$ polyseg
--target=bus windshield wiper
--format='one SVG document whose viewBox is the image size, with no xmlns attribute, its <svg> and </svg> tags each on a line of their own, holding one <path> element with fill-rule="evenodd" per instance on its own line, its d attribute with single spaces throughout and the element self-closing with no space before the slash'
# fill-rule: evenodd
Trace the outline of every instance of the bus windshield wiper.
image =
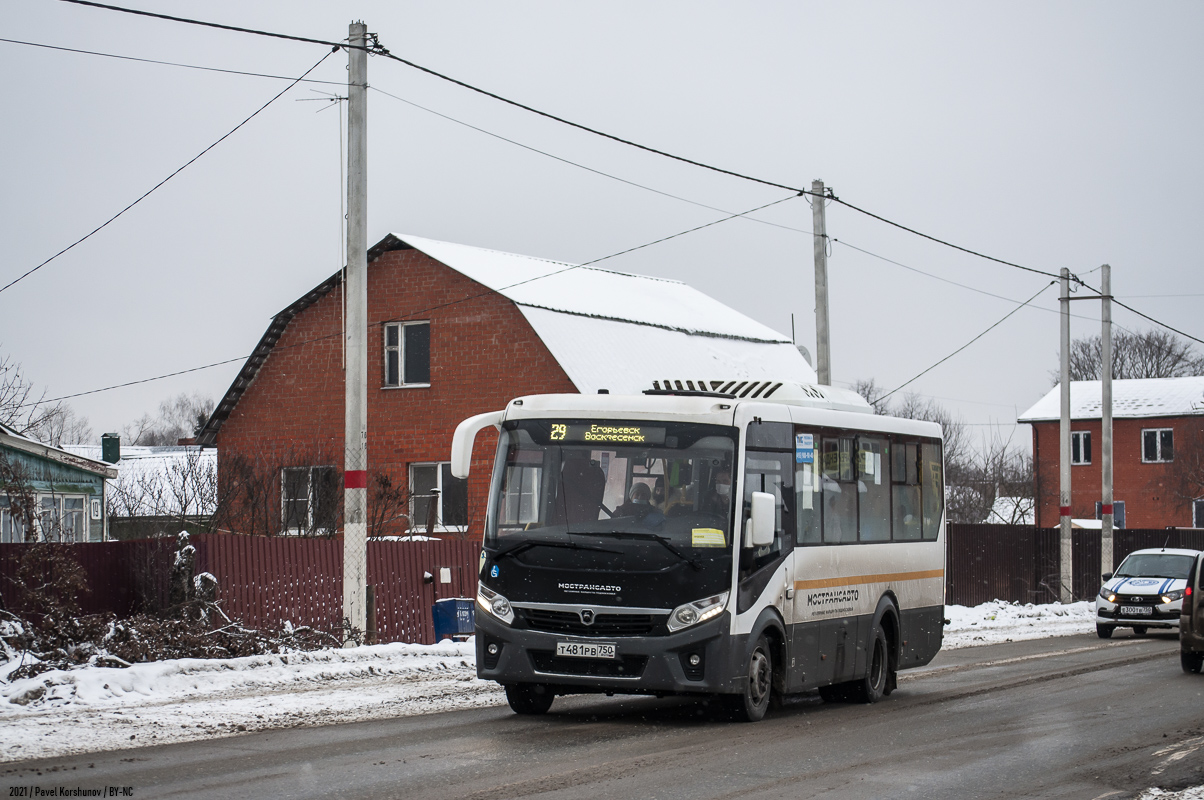
<svg viewBox="0 0 1204 800">
<path fill-rule="evenodd" d="M 669 541 L 668 537 L 651 532 L 645 533 L 640 532 L 611 530 L 612 531 L 569 531 L 575 534 L 608 536 L 613 538 L 652 539 L 656 541 L 671 553 L 689 565 L 696 571 L 701 571 L 702 567 L 696 560 L 685 555 Z"/>
<path fill-rule="evenodd" d="M 537 540 L 526 540 L 500 551 L 492 557 L 495 562 L 507 556 L 513 556 L 537 546 L 577 550 L 585 550 L 604 553 L 621 554 L 620 551 L 589 545 L 584 545 L 574 542 L 561 542 Z"/>
</svg>

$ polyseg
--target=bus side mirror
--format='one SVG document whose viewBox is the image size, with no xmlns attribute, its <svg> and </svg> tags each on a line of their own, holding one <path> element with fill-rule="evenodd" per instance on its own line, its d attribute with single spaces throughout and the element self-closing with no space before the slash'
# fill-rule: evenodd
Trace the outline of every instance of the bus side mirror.
<svg viewBox="0 0 1204 800">
<path fill-rule="evenodd" d="M 461 422 L 454 432 L 451 451 L 450 468 L 453 476 L 463 479 L 469 476 L 473 445 L 477 433 L 486 427 L 493 426 L 499 428 L 504 414 L 503 410 L 476 415 Z"/>
<path fill-rule="evenodd" d="M 776 502 L 773 495 L 765 492 L 753 492 L 751 500 L 750 528 L 749 535 L 745 541 L 745 546 L 754 548 L 771 546 L 774 540 L 776 516 Z"/>
</svg>

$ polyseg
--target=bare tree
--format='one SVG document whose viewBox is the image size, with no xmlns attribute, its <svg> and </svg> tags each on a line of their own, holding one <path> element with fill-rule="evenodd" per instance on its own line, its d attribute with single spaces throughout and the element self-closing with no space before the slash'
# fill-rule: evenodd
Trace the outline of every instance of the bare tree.
<svg viewBox="0 0 1204 800">
<path fill-rule="evenodd" d="M 160 403 L 157 416 L 153 417 L 148 413 L 121 428 L 122 441 L 131 446 L 163 446 L 176 445 L 180 439 L 195 437 L 204 426 L 214 407 L 213 398 L 197 393 L 190 394 L 183 392 Z"/>
<path fill-rule="evenodd" d="M 63 402 L 47 403 L 45 390 L 38 392 L 31 381 L 25 378 L 20 365 L 7 356 L 0 357 L 0 423 L 22 435 L 52 446 L 90 441 L 93 435 L 86 418 L 78 417 L 70 407 Z"/>
<path fill-rule="evenodd" d="M 1113 379 L 1167 378 L 1204 375 L 1204 357 L 1197 353 L 1190 342 L 1166 331 L 1158 329 L 1133 333 L 1121 330 L 1114 333 L 1112 345 L 1112 375 Z M 1073 340 L 1070 350 L 1070 376 L 1073 381 L 1101 380 L 1102 338 L 1097 335 Z M 1050 372 L 1054 384 L 1059 380 L 1058 370 Z"/>
<path fill-rule="evenodd" d="M 119 465 L 119 478 L 109 484 L 108 505 L 111 531 L 120 538 L 148 538 L 160 535 L 173 535 L 187 528 L 207 530 L 220 500 L 216 463 L 198 448 L 191 448 L 170 456 L 164 456 L 156 464 L 140 463 L 140 459 L 125 459 Z"/>
</svg>

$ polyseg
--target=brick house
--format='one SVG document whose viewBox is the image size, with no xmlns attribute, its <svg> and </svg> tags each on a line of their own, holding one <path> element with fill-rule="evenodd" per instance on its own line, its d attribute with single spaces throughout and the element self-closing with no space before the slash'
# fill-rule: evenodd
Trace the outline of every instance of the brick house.
<svg viewBox="0 0 1204 800">
<path fill-rule="evenodd" d="M 1204 527 L 1204 381 L 1204 376 L 1182 378 L 1113 380 L 1113 456 L 1114 512 L 1117 528 Z M 1101 381 L 1079 381 L 1071 384 L 1071 455 L 1072 517 L 1097 520 L 1101 495 Z M 1017 420 L 1032 425 L 1037 526 L 1057 526 L 1059 519 L 1060 389 L 1056 386 Z"/>
<path fill-rule="evenodd" d="M 401 235 L 388 235 L 368 252 L 369 383 L 368 415 L 369 535 L 480 530 L 496 439 L 478 436 L 472 475 L 467 484 L 451 476 L 447 463 L 455 425 L 471 415 L 499 409 L 517 395 L 549 392 L 638 393 L 665 379 L 770 379 L 815 382 L 815 373 L 789 339 L 682 283 Z M 237 512 L 217 525 L 243 533 L 331 533 L 340 527 L 344 421 L 342 272 L 335 274 L 276 315 L 197 439 L 200 445 L 218 447 L 220 492 Z"/>
</svg>

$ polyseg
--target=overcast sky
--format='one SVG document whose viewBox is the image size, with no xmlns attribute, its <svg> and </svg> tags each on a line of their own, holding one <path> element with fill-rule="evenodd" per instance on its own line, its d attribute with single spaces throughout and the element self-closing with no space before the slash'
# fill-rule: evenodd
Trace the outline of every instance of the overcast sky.
<svg viewBox="0 0 1204 800">
<path fill-rule="evenodd" d="M 1204 125 L 1204 5 L 1184 3 L 484 3 L 128 0 L 135 8 L 324 40 L 344 40 L 350 21 L 362 18 L 390 52 L 527 105 L 690 159 L 796 187 L 821 178 L 845 201 L 942 239 L 1045 272 L 1068 269 L 1096 283 L 1100 263 L 1112 264 L 1114 294 L 1161 320 L 1204 339 L 1199 309 L 1204 290 L 1197 235 L 1204 207 L 1201 141 Z M 97 433 L 118 428 L 182 390 L 220 397 L 274 315 L 341 265 L 340 111 L 322 99 L 346 80 L 347 54 L 318 46 L 144 18 L 52 0 L 13 0 L 0 20 L 0 38 L 295 79 L 328 55 L 302 83 L 122 217 L 0 295 L 0 351 L 23 364 L 27 376 L 53 398 L 237 358 L 226 366 L 71 399 Z M 744 211 L 790 193 L 653 156 L 530 114 L 382 57 L 369 60 L 369 242 L 399 232 L 573 262 L 591 260 L 721 218 L 723 213 L 587 171 L 436 116 L 433 111 L 609 175 L 728 212 Z M 288 81 L 166 66 L 0 42 L 7 92 L 0 136 L 0 286 L 97 227 L 232 129 L 287 85 Z M 1050 282 L 1047 278 L 956 252 L 832 203 L 828 216 L 833 378 L 837 385 L 868 377 L 890 390 L 957 349 Z M 798 197 L 748 219 L 736 219 L 599 265 L 685 281 L 787 335 L 815 351 L 811 207 Z M 1015 418 L 1049 389 L 1057 354 L 1057 289 L 1051 286 L 1032 304 L 908 388 L 937 399 L 983 433 L 1011 434 Z M 1098 334 L 1098 302 L 1075 303 L 1074 335 Z M 1149 324 L 1118 308 L 1115 321 L 1134 331 Z"/>
</svg>

